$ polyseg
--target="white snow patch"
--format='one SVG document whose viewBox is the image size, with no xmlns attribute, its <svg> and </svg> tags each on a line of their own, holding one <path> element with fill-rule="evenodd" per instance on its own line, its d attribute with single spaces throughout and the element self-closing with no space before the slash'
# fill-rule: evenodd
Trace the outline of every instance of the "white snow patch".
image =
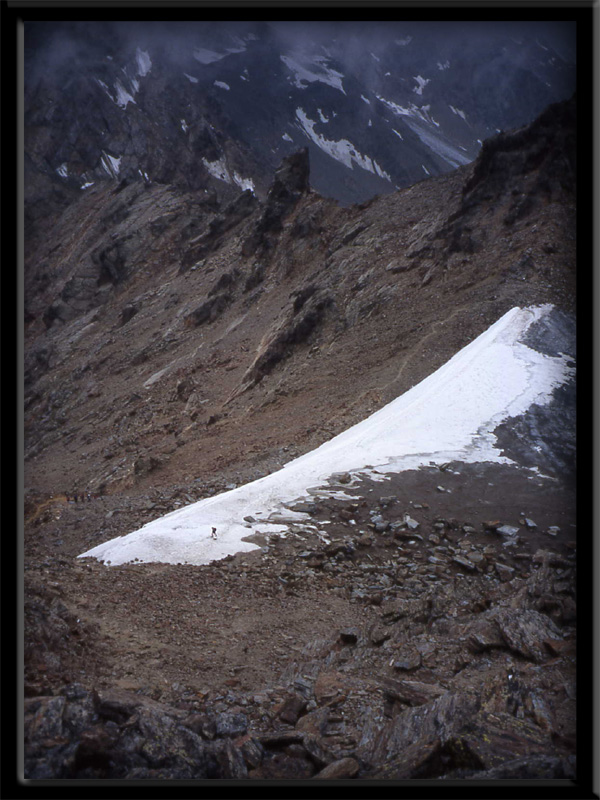
<svg viewBox="0 0 600 800">
<path fill-rule="evenodd" d="M 244 39 L 237 37 L 233 37 L 233 41 L 237 43 L 237 47 L 232 47 L 226 48 L 226 55 L 244 52 L 247 50 L 246 45 Z"/>
<path fill-rule="evenodd" d="M 443 71 L 450 68 L 450 62 L 451 61 L 447 60 L 444 62 L 437 62 L 437 66 L 440 71 Z"/>
<path fill-rule="evenodd" d="M 61 177 L 66 178 L 68 177 L 68 167 L 67 162 L 65 162 L 59 166 L 56 170 L 56 171 Z"/>
<path fill-rule="evenodd" d="M 234 171 L 232 178 L 234 183 L 239 186 L 243 191 L 250 189 L 254 195 L 255 193 L 255 186 L 253 180 L 249 178 L 244 178 Z"/>
<path fill-rule="evenodd" d="M 314 127 L 317 123 L 311 120 L 302 109 L 298 108 L 295 113 L 306 135 L 323 151 L 336 160 L 342 163 L 349 168 L 353 170 L 353 162 L 362 168 L 373 173 L 386 180 L 391 181 L 390 176 L 372 159 L 359 153 L 353 144 L 349 141 L 344 139 L 337 141 L 327 139 L 314 131 Z"/>
<path fill-rule="evenodd" d="M 395 115 L 413 117 L 429 124 L 437 126 L 440 125 L 432 119 L 429 114 L 430 105 L 420 107 L 411 102 L 407 107 L 402 106 L 379 95 L 376 95 L 377 99 L 389 108 Z"/>
<path fill-rule="evenodd" d="M 117 178 L 120 170 L 120 163 L 122 157 L 114 157 L 110 155 L 103 152 L 101 159 L 101 164 L 104 169 L 110 177 Z"/>
<path fill-rule="evenodd" d="M 116 102 L 110 91 L 106 83 L 99 79 L 95 79 L 97 84 L 99 85 L 111 100 L 112 102 Z"/>
<path fill-rule="evenodd" d="M 202 162 L 212 176 L 224 181 L 231 183 L 231 179 L 224 158 L 219 159 L 212 162 L 208 161 L 206 158 L 202 158 Z"/>
<path fill-rule="evenodd" d="M 115 81 L 115 88 L 117 95 L 117 99 L 114 101 L 119 107 L 124 108 L 128 105 L 129 102 L 135 103 L 134 97 L 123 87 L 120 81 Z"/>
<path fill-rule="evenodd" d="M 380 62 L 380 58 L 375 55 L 374 53 L 370 53 L 370 54 L 375 61 Z"/>
<path fill-rule="evenodd" d="M 343 74 L 333 69 L 326 66 L 328 59 L 324 56 L 315 57 L 308 63 L 303 63 L 289 56 L 280 55 L 280 59 L 294 75 L 294 85 L 298 88 L 304 89 L 308 83 L 318 81 L 337 89 L 345 94 L 342 83 Z"/>
<path fill-rule="evenodd" d="M 467 121 L 465 112 L 451 105 L 449 105 L 449 107 L 453 113 L 459 116 L 465 121 Z"/>
<path fill-rule="evenodd" d="M 370 105 L 371 103 L 371 102 L 368 98 L 361 94 L 361 99 L 366 103 Z"/>
<path fill-rule="evenodd" d="M 422 167 L 425 172 L 429 177 L 431 174 L 425 166 L 426 165 L 422 165 Z"/>
<path fill-rule="evenodd" d="M 429 113 L 431 106 L 429 105 L 425 105 L 421 107 L 421 111 L 428 115 L 427 116 L 430 122 L 435 126 L 439 128 L 440 127 L 440 123 L 436 122 L 434 118 L 429 115 Z"/>
<path fill-rule="evenodd" d="M 185 120 L 186 119 L 181 119 L 181 127 L 184 133 L 186 133 L 188 129 L 188 126 Z"/>
<path fill-rule="evenodd" d="M 282 137 L 282 139 L 289 142 L 293 142 L 293 140 L 291 136 L 289 134 L 285 133 Z"/>
<path fill-rule="evenodd" d="M 80 188 L 83 190 L 90 187 L 94 185 L 94 182 L 85 182 Z"/>
<path fill-rule="evenodd" d="M 150 562 L 206 564 L 234 553 L 258 548 L 243 539 L 253 533 L 280 533 L 288 531 L 291 524 L 308 521 L 305 515 L 286 507 L 300 499 L 316 495 L 339 494 L 339 487 L 325 485 L 336 473 L 347 472 L 383 480 L 386 474 L 450 461 L 514 463 L 499 451 L 493 431 L 502 421 L 524 413 L 534 403 L 544 405 L 550 400 L 553 389 L 566 381 L 574 372 L 567 356 L 549 357 L 521 343 L 530 325 L 547 314 L 552 305 L 511 310 L 433 374 L 374 414 L 312 451 L 286 464 L 281 470 L 256 481 L 176 510 L 129 534 L 112 539 L 85 552 L 79 557 L 93 557 L 114 565 L 135 561 Z M 257 523 L 244 523 L 244 516 L 253 516 Z M 217 539 L 211 538 L 211 527 L 217 528 Z"/>
<path fill-rule="evenodd" d="M 222 81 L 216 80 L 215 79 L 214 84 L 214 85 L 218 87 L 228 91 L 230 90 L 230 86 L 226 83 Z"/>
<path fill-rule="evenodd" d="M 141 77 L 145 77 L 150 71 L 152 64 L 150 57 L 148 52 L 137 48 L 136 51 L 136 59 L 138 70 L 138 75 Z"/>
<path fill-rule="evenodd" d="M 393 133 L 394 133 L 402 140 L 403 140 L 403 136 L 397 131 L 398 130 L 392 129 Z"/>
<path fill-rule="evenodd" d="M 330 120 L 326 117 L 325 116 L 320 108 L 316 110 L 322 123 L 328 123 L 329 121 Z"/>
<path fill-rule="evenodd" d="M 229 53 L 219 53 L 203 48 L 195 48 L 193 53 L 193 57 L 198 61 L 203 64 L 208 64 L 222 59 L 226 57 Z"/>
<path fill-rule="evenodd" d="M 413 90 L 416 94 L 421 95 L 423 94 L 423 89 L 430 81 L 430 79 L 423 78 L 422 76 L 418 75 L 413 77 L 413 80 L 416 81 L 417 85 Z"/>
<path fill-rule="evenodd" d="M 224 156 L 217 160 L 210 163 L 206 158 L 202 158 L 202 162 L 209 172 L 214 177 L 230 184 L 236 184 L 243 190 L 249 189 L 255 194 L 255 186 L 251 178 L 245 178 L 241 176 L 236 172 L 231 172 L 228 167 Z"/>
<path fill-rule="evenodd" d="M 422 142 L 428 146 L 431 151 L 442 158 L 449 164 L 454 167 L 469 163 L 470 159 L 461 152 L 453 145 L 448 142 L 443 135 L 433 130 L 419 118 L 407 117 L 404 122 L 412 131 L 418 135 Z"/>
<path fill-rule="evenodd" d="M 191 82 L 194 83 L 198 83 L 198 79 L 186 73 L 183 73 L 186 78 Z"/>
</svg>

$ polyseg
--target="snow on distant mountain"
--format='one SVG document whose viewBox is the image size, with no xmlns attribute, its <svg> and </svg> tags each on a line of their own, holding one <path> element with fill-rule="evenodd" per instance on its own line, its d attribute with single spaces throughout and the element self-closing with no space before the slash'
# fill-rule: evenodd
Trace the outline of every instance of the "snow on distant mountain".
<svg viewBox="0 0 600 800">
<path fill-rule="evenodd" d="M 117 179 L 137 179 L 141 173 L 158 182 L 177 180 L 191 189 L 205 188 L 215 179 L 218 186 L 240 187 L 233 174 L 244 174 L 260 195 L 265 193 L 276 166 L 292 151 L 308 145 L 313 163 L 311 184 L 320 193 L 348 204 L 415 183 L 426 175 L 438 175 L 473 160 L 485 139 L 499 131 L 528 123 L 549 104 L 569 97 L 574 89 L 575 63 L 545 35 L 543 25 L 525 24 L 518 37 L 500 28 L 462 27 L 399 22 L 365 32 L 353 23 L 341 23 L 334 31 L 314 25 L 307 33 L 298 22 L 273 24 L 239 23 L 191 24 L 185 32 L 157 23 L 100 27 L 71 23 L 38 23 L 26 25 L 26 150 L 36 167 L 69 190 L 117 176 L 106 171 L 106 157 L 122 159 Z M 41 131 L 51 123 L 65 134 L 48 140 Z M 61 59 L 57 42 L 78 57 Z M 206 164 L 224 163 L 217 176 Z"/>
<path fill-rule="evenodd" d="M 376 478 L 382 474 L 452 461 L 514 463 L 497 449 L 494 431 L 504 420 L 524 414 L 533 403 L 541 407 L 550 401 L 554 389 L 569 381 L 574 372 L 570 358 L 561 352 L 551 356 L 523 343 L 534 322 L 547 318 L 553 307 L 514 308 L 425 380 L 366 419 L 308 453 L 286 464 L 282 469 L 256 481 L 174 511 L 125 536 L 108 541 L 82 554 L 115 565 L 133 561 L 204 564 L 233 553 L 257 548 L 245 539 L 252 534 L 287 532 L 291 523 L 311 524 L 307 515 L 289 508 L 295 502 L 312 494 L 347 498 L 335 477 L 344 472 Z M 217 528 L 217 539 L 211 535 L 211 528 Z"/>
</svg>

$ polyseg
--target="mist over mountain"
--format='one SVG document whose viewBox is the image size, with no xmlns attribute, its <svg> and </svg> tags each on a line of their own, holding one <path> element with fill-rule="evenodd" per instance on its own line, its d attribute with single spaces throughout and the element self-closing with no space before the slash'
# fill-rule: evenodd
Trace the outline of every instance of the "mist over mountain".
<svg viewBox="0 0 600 800">
<path fill-rule="evenodd" d="M 54 194 L 85 189 L 97 182 L 119 178 L 174 182 L 193 190 L 226 184 L 252 188 L 262 198 L 282 157 L 307 145 L 313 166 L 310 181 L 316 190 L 343 203 L 359 202 L 471 162 L 487 136 L 531 122 L 548 104 L 568 98 L 574 89 L 573 25 L 543 23 L 354 23 L 264 22 L 27 23 L 25 36 L 26 150 L 28 167 L 41 175 L 31 183 L 51 181 Z"/>
</svg>

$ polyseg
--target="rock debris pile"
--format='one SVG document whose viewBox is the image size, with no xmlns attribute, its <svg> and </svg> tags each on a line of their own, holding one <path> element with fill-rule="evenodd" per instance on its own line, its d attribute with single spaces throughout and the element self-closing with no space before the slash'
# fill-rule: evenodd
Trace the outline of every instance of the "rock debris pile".
<svg viewBox="0 0 600 800">
<path fill-rule="evenodd" d="M 30 670 L 25 704 L 26 770 L 30 778 L 408 779 L 413 778 L 575 778 L 575 543 L 568 501 L 551 482 L 537 478 L 535 503 L 529 478 L 504 466 L 446 465 L 354 486 L 355 500 L 320 500 L 306 506 L 319 532 L 298 527 L 285 537 L 272 534 L 260 549 L 202 567 L 168 567 L 168 582 L 177 585 L 180 602 L 201 575 L 203 612 L 190 619 L 173 607 L 179 626 L 155 615 L 145 621 L 174 646 L 185 638 L 191 648 L 202 615 L 208 614 L 215 626 L 203 637 L 196 662 L 177 665 L 166 655 L 136 689 L 135 671 L 127 681 L 105 673 L 107 617 L 96 628 L 81 623 L 47 587 L 27 609 Z M 252 609 L 269 598 L 313 617 L 302 631 L 285 625 L 270 640 Z M 87 594 L 100 590 L 100 577 L 135 595 L 138 570 L 152 570 L 153 564 L 110 569 L 92 563 L 77 566 L 85 575 Z M 462 488 L 487 495 L 466 519 L 449 516 Z M 96 674 L 77 681 L 77 671 L 64 669 L 78 646 L 82 665 L 96 651 Z M 511 490 L 511 502 L 530 505 L 519 509 L 494 488 L 502 480 Z M 323 621 L 311 610 L 313 601 L 332 613 Z M 151 578 L 159 595 L 167 585 L 155 571 Z M 215 627 L 223 631 L 222 651 L 213 647 Z M 54 661 L 44 661 L 43 645 L 52 649 Z M 437 492 L 441 474 L 449 492 Z M 179 676 L 168 687 L 167 675 Z M 487 510 L 499 518 L 482 518 Z"/>
</svg>

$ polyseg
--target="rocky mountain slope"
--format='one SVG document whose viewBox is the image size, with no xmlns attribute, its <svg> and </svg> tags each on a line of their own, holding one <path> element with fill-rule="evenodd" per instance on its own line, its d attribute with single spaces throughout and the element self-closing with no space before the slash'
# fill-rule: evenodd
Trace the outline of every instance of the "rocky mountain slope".
<svg viewBox="0 0 600 800">
<path fill-rule="evenodd" d="M 147 486 L 183 476 L 190 481 L 222 473 L 227 483 L 245 481 L 322 442 L 420 381 L 514 305 L 549 302 L 573 312 L 574 250 L 573 142 L 574 102 L 552 107 L 529 128 L 490 139 L 475 164 L 357 207 L 342 208 L 309 190 L 307 151 L 285 160 L 263 205 L 247 191 L 220 207 L 170 186 L 122 181 L 118 186 L 94 187 L 66 210 L 59 224 L 49 229 L 43 247 L 27 253 L 25 394 L 27 481 L 45 491 L 114 491 Z"/>
<path fill-rule="evenodd" d="M 573 326 L 575 275 L 575 98 L 549 107 L 531 125 L 488 138 L 475 162 L 357 205 L 344 208 L 311 188 L 311 154 L 304 148 L 283 159 L 261 201 L 249 189 L 225 196 L 133 176 L 80 189 L 62 212 L 36 218 L 36 235 L 26 250 L 25 435 L 26 773 L 31 777 L 134 778 L 575 778 L 575 527 L 570 394 L 558 399 L 565 424 L 552 445 L 534 457 L 543 474 L 533 477 L 508 465 L 452 465 L 408 472 L 356 488 L 356 500 L 317 503 L 310 513 L 328 528 L 329 544 L 307 531 L 267 542 L 264 548 L 203 567 L 157 564 L 114 567 L 76 558 L 80 553 L 174 508 L 273 471 L 286 461 L 319 445 L 416 384 L 515 305 L 553 303 L 566 342 Z M 542 420 L 544 411 L 506 428 L 506 449 L 520 463 L 529 463 L 527 426 Z"/>
</svg>

